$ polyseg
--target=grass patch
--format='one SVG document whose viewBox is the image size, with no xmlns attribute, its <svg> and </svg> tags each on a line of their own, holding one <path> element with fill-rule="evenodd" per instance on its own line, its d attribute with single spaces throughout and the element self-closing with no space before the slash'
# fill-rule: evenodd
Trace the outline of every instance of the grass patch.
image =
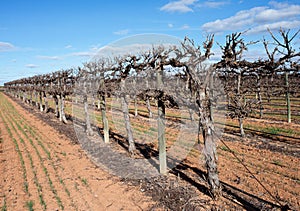
<svg viewBox="0 0 300 211">
<path fill-rule="evenodd" d="M 273 127 L 267 127 L 263 129 L 263 132 L 269 133 L 273 135 L 275 135 L 282 134 L 282 133 L 290 135 L 294 135 L 295 131 L 294 133 L 294 130 L 290 129 L 287 129 L 275 127 L 271 126 Z"/>
<path fill-rule="evenodd" d="M 27 207 L 29 211 L 34 211 L 33 206 L 34 206 L 34 202 L 31 200 L 26 202 L 26 207 Z"/>
<path fill-rule="evenodd" d="M 273 135 L 278 135 L 280 133 L 280 129 L 276 127 L 266 127 L 268 128 L 264 128 L 263 131 L 267 133 L 269 133 Z"/>
</svg>

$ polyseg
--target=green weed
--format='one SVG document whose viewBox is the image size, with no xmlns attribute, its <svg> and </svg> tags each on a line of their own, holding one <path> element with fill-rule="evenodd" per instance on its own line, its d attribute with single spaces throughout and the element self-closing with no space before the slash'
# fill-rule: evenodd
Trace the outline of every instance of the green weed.
<svg viewBox="0 0 300 211">
<path fill-rule="evenodd" d="M 81 182 L 86 186 L 88 185 L 88 182 L 86 178 L 81 178 Z"/>
<path fill-rule="evenodd" d="M 284 134 L 293 135 L 295 133 L 294 130 L 290 129 L 287 129 L 275 127 L 271 126 L 273 127 L 268 127 L 263 129 L 263 132 L 269 133 L 273 135 L 276 135 L 284 133 Z"/>
<path fill-rule="evenodd" d="M 6 198 L 4 198 L 4 203 L 2 207 L 1 206 L 1 211 L 7 211 Z"/>
<path fill-rule="evenodd" d="M 225 146 L 220 146 L 219 148 L 224 151 L 226 151 L 230 152 L 231 150 Z"/>
<path fill-rule="evenodd" d="M 31 201 L 26 202 L 26 205 L 29 211 L 33 211 L 34 209 L 33 210 L 34 202 L 30 200 Z"/>
<path fill-rule="evenodd" d="M 283 167 L 284 165 L 283 166 L 282 161 L 275 159 L 277 160 L 273 160 L 271 163 L 275 165 Z"/>
</svg>

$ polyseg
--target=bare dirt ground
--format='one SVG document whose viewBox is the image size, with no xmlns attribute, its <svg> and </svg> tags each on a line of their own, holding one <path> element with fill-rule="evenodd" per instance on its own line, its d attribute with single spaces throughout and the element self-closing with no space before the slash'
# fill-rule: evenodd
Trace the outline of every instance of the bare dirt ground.
<svg viewBox="0 0 300 211">
<path fill-rule="evenodd" d="M 30 210 L 31 207 L 35 210 L 130 210 L 148 210 L 154 203 L 151 198 L 142 193 L 137 187 L 128 185 L 98 168 L 90 161 L 79 145 L 73 144 L 67 136 L 58 132 L 54 129 L 23 109 L 16 103 L 4 95 L 0 93 L 0 135 L 1 139 L 0 148 L 0 167 L 1 171 L 0 178 L 0 194 L 2 210 Z"/>
<path fill-rule="evenodd" d="M 31 138 L 42 155 L 42 159 L 37 155 L 31 156 L 37 163 L 43 161 L 41 167 L 34 167 L 47 179 L 37 181 L 45 186 L 42 194 L 54 207 L 47 206 L 48 210 L 56 209 L 61 210 L 58 201 L 43 169 L 46 166 L 48 174 L 55 187 L 60 187 L 59 196 L 66 210 L 70 210 L 65 207 L 89 210 L 180 210 L 278 210 L 289 210 L 300 210 L 300 175 L 299 171 L 300 155 L 300 147 L 299 136 L 277 136 L 273 134 L 266 134 L 253 130 L 246 130 L 247 137 L 243 139 L 239 137 L 237 128 L 226 126 L 224 135 L 218 145 L 219 165 L 219 173 L 224 193 L 218 201 L 212 200 L 207 185 L 205 174 L 205 164 L 201 153 L 203 144 L 196 144 L 186 159 L 169 173 L 167 177 L 163 176 L 139 180 L 125 179 L 119 179 L 104 172 L 89 161 L 78 143 L 72 123 L 66 125 L 58 122 L 52 113 L 44 114 L 14 98 L 23 108 L 9 99 L 9 102 L 17 109 L 5 111 L 1 109 L 1 137 L 3 137 L 0 150 L 1 154 L 1 168 L 19 162 L 18 167 L 11 173 L 7 170 L 5 183 L 0 183 L 5 191 L 1 196 L 6 204 L 20 203 L 20 207 L 33 200 L 38 209 L 43 207 L 38 199 L 40 194 L 37 188 L 30 194 L 24 192 L 22 164 L 13 144 L 13 138 L 17 139 L 24 158 L 27 175 L 31 175 L 31 180 L 25 181 L 29 183 L 28 187 L 36 187 L 33 170 L 31 170 L 30 159 L 26 154 L 27 150 L 35 154 L 36 149 L 26 142 L 27 148 L 22 145 L 21 138 L 25 140 Z M 114 150 L 126 153 L 126 139 L 112 136 L 110 144 Z M 156 146 L 140 146 L 138 157 L 149 156 L 157 155 Z M 276 126 L 276 122 L 256 120 L 249 120 L 244 123 L 254 125 L 258 128 L 265 126 Z M 300 131 L 299 125 L 295 124 L 283 125 L 286 130 Z M 178 130 L 175 126 L 167 129 L 175 138 Z M 143 118 L 134 118 L 134 123 L 145 126 Z M 17 124 L 13 120 L 18 121 L 26 132 L 21 133 Z M 69 169 L 68 176 L 64 176 L 64 168 Z M 3 149 L 13 151 L 6 156 Z M 9 127 L 13 137 L 7 132 L 6 123 Z M 8 138 L 10 145 L 5 147 L 5 139 Z M 17 186 L 10 190 L 10 184 L 18 184 Z M 34 133 L 25 125 L 30 125 Z M 47 144 L 39 144 L 38 139 Z M 51 153 L 51 159 L 49 159 L 47 151 Z M 16 133 L 11 125 L 16 127 Z M 48 194 L 44 195 L 44 189 Z"/>
</svg>

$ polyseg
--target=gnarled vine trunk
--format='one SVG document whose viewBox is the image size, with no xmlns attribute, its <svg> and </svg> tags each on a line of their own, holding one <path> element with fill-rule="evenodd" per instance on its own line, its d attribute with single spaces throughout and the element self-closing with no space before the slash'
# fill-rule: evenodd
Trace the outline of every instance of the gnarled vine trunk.
<svg viewBox="0 0 300 211">
<path fill-rule="evenodd" d="M 132 155 L 136 149 L 133 137 L 133 134 L 130 122 L 130 119 L 128 107 L 128 96 L 125 92 L 125 80 L 123 79 L 122 78 L 120 83 L 121 89 L 121 93 L 122 91 L 121 98 L 121 102 L 123 115 L 125 123 L 126 133 L 127 131 L 128 145 L 128 150 Z"/>
<path fill-rule="evenodd" d="M 85 128 L 87 135 L 91 136 L 92 134 L 93 136 L 93 131 L 91 125 L 90 118 L 88 110 L 88 98 L 86 94 L 86 92 L 83 97 L 84 114 L 85 118 Z"/>
<path fill-rule="evenodd" d="M 58 119 L 59 115 L 59 104 L 58 95 L 54 95 L 53 97 L 55 105 L 55 115 Z"/>
<path fill-rule="evenodd" d="M 44 102 L 45 105 L 44 112 L 47 113 L 49 109 L 48 100 L 46 92 L 44 90 L 43 94 Z"/>
</svg>

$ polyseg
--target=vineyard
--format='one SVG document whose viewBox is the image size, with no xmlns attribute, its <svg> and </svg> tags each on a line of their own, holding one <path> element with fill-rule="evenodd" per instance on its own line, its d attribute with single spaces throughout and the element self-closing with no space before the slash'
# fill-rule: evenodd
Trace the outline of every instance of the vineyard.
<svg viewBox="0 0 300 211">
<path fill-rule="evenodd" d="M 25 206 L 38 210 L 57 209 L 74 210 L 122 209 L 113 203 L 111 208 L 100 200 L 95 199 L 95 194 L 105 198 L 104 190 L 96 189 L 97 182 L 104 184 L 105 180 L 98 175 L 108 178 L 106 171 L 121 178 L 120 180 L 131 188 L 119 205 L 126 204 L 124 209 L 149 209 L 194 210 L 226 209 L 233 210 L 300 210 L 300 177 L 299 172 L 300 150 L 300 98 L 299 89 L 300 79 L 299 62 L 300 52 L 293 48 L 293 40 L 299 38 L 299 31 L 292 35 L 289 31 L 280 30 L 277 36 L 270 31 L 271 41 L 263 40 L 266 57 L 251 61 L 245 60 L 244 53 L 257 42 L 244 43 L 243 33 L 233 33 L 227 36 L 224 45 L 218 44 L 222 51 L 222 59 L 214 64 L 207 62 L 213 54 L 214 35 L 209 35 L 201 47 L 187 37 L 182 41 L 180 46 L 155 46 L 135 54 L 127 54 L 108 58 L 102 57 L 86 63 L 79 67 L 7 82 L 1 95 L 1 131 L 1 166 L 8 168 L 18 162 L 16 175 L 6 175 L 10 180 L 0 187 L 5 191 L 12 182 L 18 189 L 8 193 L 1 193 L 2 209 L 14 206 L 14 194 L 21 198 L 23 205 L 17 204 L 18 208 Z M 29 122 L 26 112 L 33 114 L 32 118 L 59 132 L 56 138 L 52 140 L 44 133 L 40 132 L 38 124 Z M 66 164 L 86 155 L 98 168 L 92 171 L 92 164 L 85 160 L 78 168 L 74 163 L 67 168 Z M 93 181 L 87 180 L 80 168 L 89 170 L 88 174 Z M 67 153 L 69 145 L 76 148 L 78 154 Z M 5 151 L 9 145 L 13 148 L 15 155 L 8 155 Z M 72 180 L 68 180 L 63 174 L 64 168 L 68 171 Z M 125 203 L 126 197 L 133 198 L 132 204 Z M 65 165 L 58 165 L 59 161 L 68 159 Z M 141 203 L 140 207 L 135 207 L 134 203 Z M 70 142 L 63 143 L 63 138 Z M 143 196 L 146 200 L 141 202 Z"/>
</svg>

